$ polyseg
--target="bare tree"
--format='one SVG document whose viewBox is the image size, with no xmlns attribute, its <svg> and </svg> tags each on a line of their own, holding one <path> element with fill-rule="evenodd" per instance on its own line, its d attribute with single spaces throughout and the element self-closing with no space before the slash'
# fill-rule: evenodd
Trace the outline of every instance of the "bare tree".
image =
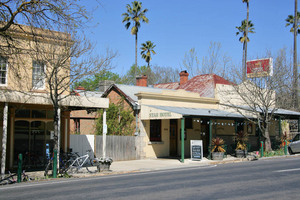
<svg viewBox="0 0 300 200">
<path fill-rule="evenodd" d="M 243 81 L 243 72 L 240 70 L 236 70 L 233 74 L 237 75 L 232 78 L 233 85 L 228 86 L 224 86 L 219 89 L 220 98 L 221 104 L 225 106 L 226 108 L 236 112 L 236 111 L 243 115 L 246 119 L 256 124 L 262 134 L 265 143 L 265 147 L 266 151 L 272 151 L 269 130 L 271 121 L 274 120 L 274 115 L 275 111 L 279 108 L 276 102 L 276 92 L 280 89 L 282 90 L 287 87 L 287 83 L 283 78 L 288 76 L 285 66 L 276 61 L 274 67 L 274 72 L 272 76 L 261 77 L 253 78 Z"/>
<path fill-rule="evenodd" d="M 187 70 L 191 76 L 195 76 L 200 74 L 199 60 L 197 56 L 197 51 L 196 53 L 195 48 L 191 48 L 186 54 L 185 52 L 184 58 L 182 62 L 182 64 L 180 64 L 180 66 L 182 69 L 183 70 Z"/>
<path fill-rule="evenodd" d="M 76 82 L 101 71 L 102 70 L 107 70 L 111 69 L 111 60 L 116 57 L 116 53 L 108 49 L 106 55 L 100 57 L 93 54 L 93 46 L 84 38 L 79 38 L 76 34 L 71 38 L 71 34 L 60 33 L 48 44 L 36 42 L 32 45 L 31 54 L 32 58 L 37 66 L 44 66 L 44 70 L 37 70 L 38 75 L 36 79 L 32 80 L 33 88 L 42 86 L 49 87 L 46 91 L 48 91 L 54 110 L 54 148 L 58 150 L 59 121 L 60 116 L 61 102 L 71 96 L 70 89 L 74 82 Z"/>
<path fill-rule="evenodd" d="M 210 42 L 210 45 L 208 51 L 208 55 L 203 57 L 202 62 L 202 70 L 201 70 L 203 74 L 212 74 L 212 73 L 221 75 L 226 76 L 228 70 L 227 69 L 232 66 L 228 66 L 231 64 L 231 57 L 221 51 L 221 43 L 219 42 Z"/>
</svg>

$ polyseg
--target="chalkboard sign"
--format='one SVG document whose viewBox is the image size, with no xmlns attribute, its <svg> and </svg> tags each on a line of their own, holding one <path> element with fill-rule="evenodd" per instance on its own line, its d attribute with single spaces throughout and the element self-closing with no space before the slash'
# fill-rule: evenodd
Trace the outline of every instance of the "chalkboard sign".
<svg viewBox="0 0 300 200">
<path fill-rule="evenodd" d="M 191 159 L 194 160 L 201 160 L 203 157 L 203 144 L 202 140 L 191 140 Z"/>
</svg>

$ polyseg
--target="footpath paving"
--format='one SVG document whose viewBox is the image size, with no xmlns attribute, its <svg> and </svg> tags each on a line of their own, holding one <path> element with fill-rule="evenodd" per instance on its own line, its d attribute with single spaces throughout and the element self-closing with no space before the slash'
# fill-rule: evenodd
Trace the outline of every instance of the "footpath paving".
<svg viewBox="0 0 300 200">
<path fill-rule="evenodd" d="M 90 173 L 83 167 L 78 173 L 70 175 L 75 178 L 86 177 L 106 175 L 115 174 L 120 174 L 140 172 L 171 169 L 182 168 L 211 165 L 229 163 L 246 161 L 250 159 L 244 158 L 243 159 L 230 156 L 226 156 L 228 157 L 220 161 L 214 160 L 209 160 L 206 158 L 201 159 L 203 160 L 196 161 L 189 159 L 185 159 L 183 164 L 180 160 L 176 159 L 167 158 L 151 159 L 133 160 L 127 161 L 114 161 L 111 165 L 109 171 L 93 173 Z M 36 172 L 25 172 L 28 176 L 35 180 L 40 180 L 45 179 L 43 171 L 38 171 Z M 92 171 L 96 171 L 96 166 L 95 169 L 90 170 Z"/>
<path fill-rule="evenodd" d="M 109 171 L 93 173 L 89 173 L 86 168 L 82 168 L 78 173 L 70 175 L 74 178 L 78 178 L 87 177 L 108 175 L 121 174 L 131 173 L 152 171 L 159 170 L 163 170 L 181 168 L 195 167 L 199 166 L 217 165 L 229 163 L 242 162 L 257 160 L 253 156 L 249 156 L 246 158 L 237 158 L 232 156 L 228 156 L 222 160 L 209 160 L 206 158 L 204 158 L 200 161 L 194 161 L 190 159 L 185 159 L 184 163 L 180 162 L 180 160 L 176 159 L 163 158 L 155 159 L 129 160 L 131 161 L 117 161 L 113 162 L 111 166 Z M 38 172 L 25 172 L 30 177 L 35 180 L 43 180 L 45 179 L 43 170 Z M 260 159 L 274 159 L 279 158 L 300 156 L 300 154 L 296 155 L 293 155 L 269 157 L 259 158 Z M 95 169 L 91 171 L 96 171 L 96 166 Z"/>
</svg>

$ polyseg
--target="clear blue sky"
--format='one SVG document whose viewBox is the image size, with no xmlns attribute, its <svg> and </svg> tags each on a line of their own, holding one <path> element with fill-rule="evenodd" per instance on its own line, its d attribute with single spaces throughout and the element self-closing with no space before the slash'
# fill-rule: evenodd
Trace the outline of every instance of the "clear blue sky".
<svg viewBox="0 0 300 200">
<path fill-rule="evenodd" d="M 149 20 L 148 24 L 143 23 L 138 34 L 138 40 L 139 48 L 141 43 L 150 40 L 156 44 L 155 51 L 158 53 L 152 57 L 151 65 L 167 66 L 179 68 L 186 52 L 194 47 L 200 60 L 206 55 L 211 42 L 220 42 L 222 46 L 221 50 L 229 56 L 236 65 L 241 64 L 242 56 L 242 45 L 238 40 L 239 36 L 236 36 L 236 26 L 240 26 L 242 20 L 246 18 L 246 4 L 239 0 L 143 0 L 141 5 L 149 10 L 146 15 Z M 101 4 L 95 12 L 93 20 L 94 24 L 99 23 L 96 27 L 92 27 L 87 31 L 87 35 L 96 45 L 96 50 L 99 54 L 103 54 L 107 48 L 117 51 L 119 55 L 114 61 L 115 69 L 111 70 L 119 74 L 125 74 L 135 61 L 135 37 L 130 34 L 130 30 L 126 30 L 123 23 L 121 14 L 126 12 L 126 4 L 130 4 L 133 1 L 123 0 L 98 0 Z M 289 32 L 289 28 L 285 27 L 285 20 L 289 14 L 294 14 L 294 0 L 250 0 L 250 19 L 254 24 L 256 34 L 249 34 L 250 40 L 248 47 L 248 60 L 265 56 L 266 48 L 275 52 L 284 46 L 291 50 L 293 43 L 293 35 Z M 97 6 L 94 0 L 89 0 L 84 2 L 89 10 Z M 138 65 L 146 65 L 145 61 L 138 55 Z"/>
</svg>

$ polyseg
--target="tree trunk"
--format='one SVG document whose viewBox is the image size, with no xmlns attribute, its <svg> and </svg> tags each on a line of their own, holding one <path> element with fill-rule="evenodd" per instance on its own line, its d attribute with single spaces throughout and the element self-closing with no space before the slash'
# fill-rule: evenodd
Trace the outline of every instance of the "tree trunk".
<svg viewBox="0 0 300 200">
<path fill-rule="evenodd" d="M 137 66 L 138 68 L 137 63 L 137 45 L 138 37 L 136 32 L 135 37 L 136 35 L 135 40 L 135 77 L 137 76 L 136 72 L 137 74 Z"/>
<path fill-rule="evenodd" d="M 297 12 L 297 0 L 295 0 L 295 5 L 294 22 L 294 38 L 293 61 L 293 93 L 292 91 L 293 108 L 296 110 L 298 110 L 298 81 L 297 56 L 297 36 L 298 28 L 297 23 L 298 25 Z"/>
<path fill-rule="evenodd" d="M 243 67 L 242 72 L 242 78 L 243 82 L 246 81 L 246 64 L 245 57 L 246 43 L 244 40 L 243 47 L 243 52 L 242 67 Z"/>
<path fill-rule="evenodd" d="M 267 121 L 265 124 L 265 128 L 263 136 L 264 136 L 265 140 L 265 151 L 270 152 L 268 151 L 272 151 L 271 142 L 269 134 L 269 124 Z"/>
<path fill-rule="evenodd" d="M 245 47 L 244 54 L 244 60 L 243 75 L 243 81 L 247 80 L 246 79 L 246 69 L 247 65 L 246 67 L 247 57 L 247 44 L 248 40 L 247 42 L 248 36 L 248 31 L 249 15 L 249 1 L 247 1 L 247 16 L 246 23 L 245 38 L 246 36 L 245 41 L 245 45 L 244 49 Z"/>
</svg>

